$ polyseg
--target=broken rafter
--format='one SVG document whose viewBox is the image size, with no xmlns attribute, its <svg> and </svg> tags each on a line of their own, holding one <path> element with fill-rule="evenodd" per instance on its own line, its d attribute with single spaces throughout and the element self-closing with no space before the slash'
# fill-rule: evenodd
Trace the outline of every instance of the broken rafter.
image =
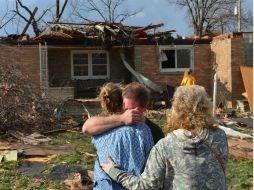
<svg viewBox="0 0 254 190">
<path fill-rule="evenodd" d="M 145 31 L 146 30 L 158 28 L 164 26 L 164 23 L 159 23 L 161 24 L 151 25 L 151 24 L 145 27 L 134 30 L 133 32 Z"/>
<path fill-rule="evenodd" d="M 26 32 L 28 28 L 31 23 L 32 19 L 34 19 L 34 17 L 38 9 L 38 7 L 35 7 L 28 21 L 27 22 L 27 23 L 21 34 L 22 35 L 24 35 Z"/>
<path fill-rule="evenodd" d="M 168 30 L 170 31 L 158 32 L 152 35 L 154 36 L 158 36 L 165 35 L 169 34 L 173 32 L 176 32 L 176 30 Z"/>
</svg>

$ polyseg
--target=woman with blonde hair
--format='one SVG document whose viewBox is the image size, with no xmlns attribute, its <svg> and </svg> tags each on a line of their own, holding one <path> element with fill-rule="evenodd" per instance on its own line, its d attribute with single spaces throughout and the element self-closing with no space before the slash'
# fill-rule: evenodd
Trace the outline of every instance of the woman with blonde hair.
<svg viewBox="0 0 254 190">
<path fill-rule="evenodd" d="M 225 171 L 228 155 L 228 150 L 227 139 L 224 131 L 220 130 L 215 123 L 211 110 L 211 103 L 203 87 L 196 85 L 184 86 L 178 87 L 174 95 L 172 107 L 167 117 L 167 124 L 166 128 L 168 135 L 162 139 L 152 148 L 143 173 L 139 176 L 135 176 L 125 171 L 121 170 L 121 166 L 116 165 L 109 156 L 107 164 L 101 164 L 102 169 L 114 180 L 128 189 L 154 189 L 184 189 L 199 190 L 210 189 L 223 190 L 227 189 L 225 178 Z"/>
<path fill-rule="evenodd" d="M 110 115 L 122 112 L 122 101 L 123 103 L 122 94 L 122 90 L 119 85 L 110 82 L 105 84 L 100 88 L 99 98 L 101 106 L 104 112 L 105 112 Z"/>
</svg>

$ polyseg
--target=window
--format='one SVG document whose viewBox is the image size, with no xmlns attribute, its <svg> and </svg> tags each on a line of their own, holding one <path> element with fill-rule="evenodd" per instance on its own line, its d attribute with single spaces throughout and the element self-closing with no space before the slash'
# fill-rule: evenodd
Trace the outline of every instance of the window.
<svg viewBox="0 0 254 190">
<path fill-rule="evenodd" d="M 192 68 L 193 70 L 193 46 L 187 46 L 179 45 L 177 46 L 161 46 L 159 47 L 160 57 L 160 71 L 163 72 L 167 72 L 184 71 L 188 68 Z"/>
<path fill-rule="evenodd" d="M 108 78 L 109 74 L 108 53 L 103 51 L 73 51 L 71 54 L 71 60 L 72 78 L 75 79 L 103 79 Z"/>
</svg>

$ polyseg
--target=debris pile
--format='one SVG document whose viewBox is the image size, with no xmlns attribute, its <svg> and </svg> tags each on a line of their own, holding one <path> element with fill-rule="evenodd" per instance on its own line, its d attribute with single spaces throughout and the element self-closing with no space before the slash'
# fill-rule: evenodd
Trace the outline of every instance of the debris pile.
<svg viewBox="0 0 254 190">
<path fill-rule="evenodd" d="M 58 123 L 53 114 L 54 108 L 56 108 L 58 104 L 56 101 L 50 101 L 41 90 L 38 84 L 33 83 L 31 79 L 27 76 L 22 75 L 20 71 L 10 66 L 0 66 L 0 131 L 2 135 L 10 130 L 27 131 L 31 132 L 36 131 L 38 132 L 46 130 L 47 128 L 51 129 L 53 126 L 57 126 Z"/>
<path fill-rule="evenodd" d="M 110 38 L 110 40 L 125 41 L 131 39 L 136 39 L 157 38 L 162 36 L 165 37 L 169 37 L 172 32 L 175 32 L 175 30 L 171 30 L 162 32 L 155 32 L 155 30 L 165 25 L 161 23 L 154 25 L 151 24 L 144 27 L 132 26 L 124 26 L 123 24 L 119 23 L 94 22 L 96 23 L 80 24 L 82 23 L 58 23 L 56 24 L 52 23 L 38 36 L 33 39 L 39 40 L 52 38 L 53 39 L 66 39 L 64 40 L 73 39 L 82 39 L 86 38 L 91 39 L 96 39 L 109 40 L 106 38 Z M 153 32 L 149 31 L 153 29 Z"/>
</svg>

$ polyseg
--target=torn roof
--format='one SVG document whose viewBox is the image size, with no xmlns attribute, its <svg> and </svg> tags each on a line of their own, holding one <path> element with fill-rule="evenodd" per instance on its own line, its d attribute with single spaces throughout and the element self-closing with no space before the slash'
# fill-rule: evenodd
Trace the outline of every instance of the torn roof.
<svg viewBox="0 0 254 190">
<path fill-rule="evenodd" d="M 56 23 L 58 24 L 51 23 L 39 36 L 32 38 L 35 40 L 64 40 L 68 41 L 71 40 L 94 39 L 98 39 L 104 41 L 134 41 L 138 39 L 145 38 L 150 38 L 150 39 L 162 36 L 166 37 L 166 35 L 171 38 L 171 33 L 176 31 L 172 30 L 163 32 L 156 32 L 157 29 L 165 25 L 162 23 L 154 25 L 151 24 L 144 27 L 134 26 L 125 26 L 120 23 L 110 23 L 110 24 L 103 22 L 98 22 L 90 24 L 68 23 Z"/>
<path fill-rule="evenodd" d="M 6 42 L 4 43 L 32 44 L 44 41 L 48 42 L 50 44 L 81 44 L 87 46 L 101 46 L 105 48 L 105 49 L 109 49 L 113 46 L 118 45 L 126 46 L 127 45 L 143 45 L 158 44 L 167 45 L 171 44 L 180 45 L 186 45 L 196 43 L 209 43 L 213 39 L 209 37 L 207 38 L 185 37 L 178 36 L 175 38 L 172 37 L 172 33 L 177 31 L 173 30 L 165 31 L 158 30 L 165 24 L 164 23 L 154 24 L 150 24 L 146 26 L 129 26 L 118 23 L 95 22 L 93 23 L 53 23 L 49 22 L 48 25 L 38 36 L 32 37 L 28 35 L 10 35 L 7 37 L 0 38 L 1 43 Z"/>
</svg>

